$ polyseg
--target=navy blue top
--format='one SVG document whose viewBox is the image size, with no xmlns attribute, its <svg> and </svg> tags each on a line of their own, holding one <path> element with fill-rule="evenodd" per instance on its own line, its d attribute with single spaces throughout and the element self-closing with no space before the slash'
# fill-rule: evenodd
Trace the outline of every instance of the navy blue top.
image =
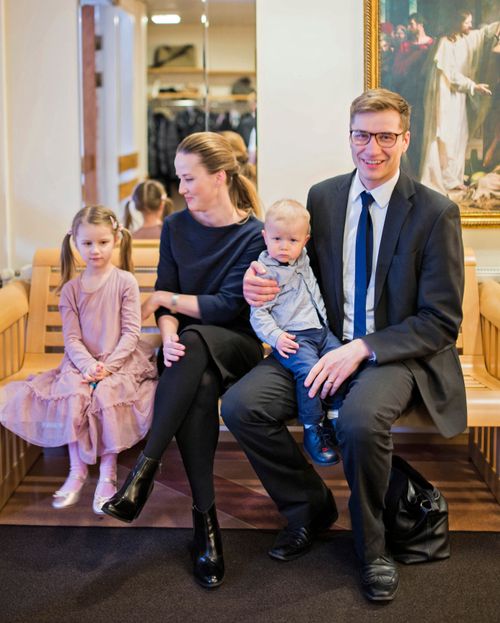
<svg viewBox="0 0 500 623">
<path fill-rule="evenodd" d="M 175 315 L 179 320 L 179 331 L 189 324 L 200 324 L 221 326 L 253 335 L 249 320 L 249 308 L 243 297 L 242 282 L 243 276 L 252 260 L 256 260 L 265 246 L 262 234 L 263 223 L 252 216 L 244 223 L 218 227 L 208 227 L 196 221 L 187 209 L 171 214 L 164 222 L 160 244 L 160 255 L 157 278 L 155 289 L 197 296 L 201 315 L 201 320 L 179 314 Z M 172 313 L 162 306 L 156 313 L 157 320 L 161 315 Z"/>
</svg>

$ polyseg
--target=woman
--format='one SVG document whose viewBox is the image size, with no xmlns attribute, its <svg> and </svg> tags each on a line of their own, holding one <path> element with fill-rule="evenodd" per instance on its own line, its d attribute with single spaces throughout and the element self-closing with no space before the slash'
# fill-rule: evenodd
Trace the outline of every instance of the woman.
<svg viewBox="0 0 500 623">
<path fill-rule="evenodd" d="M 241 173 L 254 184 L 257 182 L 256 169 L 255 165 L 250 162 L 246 144 L 242 136 L 236 132 L 230 131 L 223 131 L 219 133 L 228 140 L 239 164 Z"/>
<path fill-rule="evenodd" d="M 178 147 L 175 160 L 176 172 L 180 180 L 179 192 L 185 197 L 187 208 L 167 217 L 162 231 L 156 291 L 143 307 L 143 318 L 155 311 L 163 342 L 161 373 L 155 397 L 153 422 L 146 446 L 122 487 L 103 507 L 104 512 L 129 523 L 139 515 L 153 487 L 153 480 L 163 453 L 172 438 L 176 437 L 193 495 L 194 544 L 193 549 L 194 576 L 203 587 L 212 588 L 221 584 L 224 574 L 222 547 L 214 500 L 213 463 L 219 432 L 218 399 L 228 386 L 240 378 L 262 358 L 262 347 L 249 325 L 249 311 L 242 294 L 242 277 L 249 264 L 264 248 L 261 232 L 262 224 L 255 216 L 259 211 L 258 199 L 253 185 L 239 173 L 239 167 L 228 142 L 217 133 L 201 132 L 186 137 Z"/>
</svg>

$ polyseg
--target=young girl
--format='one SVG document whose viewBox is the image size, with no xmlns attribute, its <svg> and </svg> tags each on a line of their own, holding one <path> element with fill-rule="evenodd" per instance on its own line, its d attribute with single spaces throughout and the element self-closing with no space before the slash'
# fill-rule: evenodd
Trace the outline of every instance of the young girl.
<svg viewBox="0 0 500 623">
<path fill-rule="evenodd" d="M 61 260 L 60 308 L 65 347 L 64 357 L 58 368 L 6 386 L 0 396 L 0 423 L 29 442 L 44 447 L 69 446 L 70 472 L 63 486 L 54 493 L 52 506 L 59 509 L 76 504 L 88 475 L 88 466 L 101 457 L 99 479 L 93 501 L 93 511 L 100 515 L 102 504 L 116 492 L 116 459 L 119 452 L 132 446 L 147 434 L 151 421 L 157 372 L 152 348 L 140 341 L 141 318 L 139 288 L 131 270 L 131 237 L 129 231 L 120 226 L 113 212 L 101 206 L 83 208 L 78 212 L 62 243 Z M 70 243 L 71 237 L 86 265 L 82 273 L 73 279 L 75 260 Z M 121 270 L 112 264 L 113 249 L 119 238 Z"/>
<path fill-rule="evenodd" d="M 153 180 L 147 180 L 138 184 L 134 190 L 131 199 L 125 204 L 125 228 L 130 229 L 132 222 L 132 216 L 130 210 L 130 203 L 133 202 L 135 209 L 140 212 L 143 218 L 143 225 L 132 234 L 133 239 L 160 239 L 163 221 L 169 214 L 173 212 L 173 203 L 168 197 L 164 187 L 160 182 Z"/>
</svg>

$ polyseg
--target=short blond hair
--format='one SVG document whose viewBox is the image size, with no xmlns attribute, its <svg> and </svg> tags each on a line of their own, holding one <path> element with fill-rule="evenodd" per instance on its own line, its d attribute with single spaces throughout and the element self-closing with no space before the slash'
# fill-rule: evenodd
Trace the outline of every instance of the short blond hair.
<svg viewBox="0 0 500 623">
<path fill-rule="evenodd" d="M 355 99 L 353 101 L 350 108 L 350 123 L 352 124 L 354 117 L 359 114 L 389 110 L 394 110 L 399 113 L 403 132 L 409 131 L 410 125 L 411 107 L 407 101 L 399 94 L 384 88 L 375 88 L 366 91 Z"/>
<path fill-rule="evenodd" d="M 298 201 L 291 199 L 282 199 L 275 202 L 266 210 L 265 217 L 265 226 L 272 222 L 273 223 L 285 223 L 293 222 L 299 219 L 304 220 L 309 234 L 310 228 L 310 215 L 306 208 Z"/>
</svg>

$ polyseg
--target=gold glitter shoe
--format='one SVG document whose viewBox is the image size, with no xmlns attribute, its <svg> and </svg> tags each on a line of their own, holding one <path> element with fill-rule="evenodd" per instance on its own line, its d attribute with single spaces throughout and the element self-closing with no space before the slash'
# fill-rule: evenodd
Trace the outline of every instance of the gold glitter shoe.
<svg viewBox="0 0 500 623">
<path fill-rule="evenodd" d="M 117 484 L 116 480 L 109 478 L 100 478 L 97 485 L 95 494 L 94 495 L 92 508 L 94 513 L 98 515 L 103 515 L 105 514 L 102 509 L 103 504 L 111 498 L 116 492 L 116 488 Z M 97 494 L 97 489 L 100 483 L 108 483 L 114 485 L 115 491 L 111 495 L 107 496 L 102 496 Z"/>
<path fill-rule="evenodd" d="M 84 476 L 79 474 L 73 475 L 71 477 L 81 482 L 80 488 L 76 491 L 63 492 L 62 490 L 56 491 L 53 495 L 53 499 L 52 504 L 53 508 L 59 509 L 68 507 L 76 504 L 79 500 L 83 486 L 87 478 L 88 474 Z"/>
</svg>

